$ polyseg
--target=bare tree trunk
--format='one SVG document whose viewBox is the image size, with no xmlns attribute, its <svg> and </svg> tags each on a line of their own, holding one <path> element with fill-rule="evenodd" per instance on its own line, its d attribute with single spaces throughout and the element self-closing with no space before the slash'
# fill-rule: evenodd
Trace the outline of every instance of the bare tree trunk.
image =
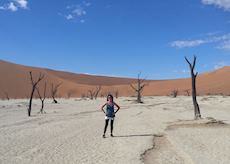
<svg viewBox="0 0 230 164">
<path fill-rule="evenodd" d="M 118 98 L 119 94 L 118 88 L 115 92 L 115 97 Z"/>
<path fill-rule="evenodd" d="M 171 93 L 173 98 L 176 98 L 178 96 L 178 92 L 180 92 L 176 89 L 177 90 L 173 90 L 172 93 Z"/>
<path fill-rule="evenodd" d="M 143 84 L 145 80 L 146 79 L 140 79 L 140 77 L 141 73 L 138 74 L 137 84 L 137 88 L 135 88 L 131 83 L 130 85 L 132 89 L 136 92 L 137 96 L 137 103 L 143 103 L 141 99 L 142 98 L 141 94 L 143 90 L 146 85 L 147 84 Z"/>
<path fill-rule="evenodd" d="M 141 86 L 141 83 L 139 77 L 138 78 L 138 82 L 137 95 L 137 101 L 138 103 L 142 103 L 141 96 L 141 88 L 140 90 Z"/>
<path fill-rule="evenodd" d="M 89 94 L 91 100 L 95 99 L 96 100 L 100 92 L 102 87 L 100 86 L 98 86 L 98 88 L 97 86 L 95 90 L 92 90 L 94 89 L 88 90 Z"/>
<path fill-rule="evenodd" d="M 29 118 L 31 116 L 32 102 L 33 97 L 34 93 L 35 90 L 38 84 L 44 77 L 45 76 L 40 73 L 39 78 L 38 77 L 37 81 L 34 81 L 33 77 L 32 72 L 29 72 L 30 76 L 31 83 L 32 85 L 32 89 L 29 102 L 28 113 Z"/>
<path fill-rule="evenodd" d="M 189 95 L 190 97 L 190 93 L 189 90 L 185 90 L 185 91 L 188 97 Z"/>
<path fill-rule="evenodd" d="M 53 103 L 57 104 L 58 103 L 56 99 L 55 98 L 58 91 L 58 89 L 61 85 L 63 83 L 60 83 L 54 86 L 53 82 L 51 85 L 51 95 L 53 99 Z"/>
<path fill-rule="evenodd" d="M 97 87 L 94 95 L 95 101 L 97 99 L 98 95 L 101 90 L 102 86 L 101 88 L 101 85 Z"/>
<path fill-rule="evenodd" d="M 41 114 L 46 113 L 44 110 L 44 101 L 46 98 L 46 83 L 45 81 L 44 89 L 43 98 L 41 95 L 38 87 L 36 87 L 37 92 L 42 104 L 39 114 L 40 112 Z"/>
<path fill-rule="evenodd" d="M 28 116 L 31 116 L 32 102 L 33 97 L 35 89 L 33 86 L 30 98 L 28 112 Z"/>
<path fill-rule="evenodd" d="M 42 102 L 42 105 L 40 111 L 41 114 L 46 113 L 44 110 L 44 100 L 40 101 Z"/>
<path fill-rule="evenodd" d="M 185 59 L 189 65 L 191 73 L 192 87 L 192 96 L 194 108 L 195 119 L 201 119 L 201 117 L 199 105 L 197 101 L 196 95 L 197 97 L 196 86 L 196 80 L 198 73 L 197 71 L 195 75 L 194 70 L 196 63 L 196 56 L 194 56 L 193 64 L 192 65 L 190 61 L 189 63 L 189 61 L 185 56 Z"/>
<path fill-rule="evenodd" d="M 92 101 L 94 97 L 94 92 L 91 90 L 87 91 L 89 92 L 89 97 Z"/>
<path fill-rule="evenodd" d="M 52 97 L 53 99 L 53 103 L 57 104 L 59 102 L 54 98 L 56 97 Z"/>
<path fill-rule="evenodd" d="M 4 94 L 7 100 L 10 100 L 9 96 L 7 92 L 4 92 Z"/>
</svg>

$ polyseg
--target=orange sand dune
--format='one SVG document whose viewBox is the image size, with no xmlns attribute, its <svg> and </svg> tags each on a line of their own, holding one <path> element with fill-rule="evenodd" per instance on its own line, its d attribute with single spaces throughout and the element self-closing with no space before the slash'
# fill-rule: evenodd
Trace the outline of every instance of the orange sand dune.
<svg viewBox="0 0 230 164">
<path fill-rule="evenodd" d="M 120 96 L 132 96 L 136 93 L 130 88 L 130 83 L 135 83 L 136 79 L 99 76 L 88 75 L 82 74 L 78 74 L 60 71 L 56 71 L 48 69 L 38 68 L 19 65 L 0 60 L 0 98 L 5 98 L 4 92 L 7 92 L 10 98 L 25 98 L 30 96 L 31 86 L 29 78 L 29 72 L 32 71 L 35 79 L 38 78 L 40 72 L 45 75 L 45 79 L 40 83 L 39 87 L 42 91 L 44 85 L 44 81 L 47 81 L 48 88 L 47 91 L 48 96 L 50 96 L 51 83 L 57 84 L 62 82 L 62 84 L 58 92 L 58 97 L 79 97 L 83 95 L 87 95 L 89 90 L 94 90 L 97 86 L 101 85 L 102 89 L 99 96 L 104 95 L 108 93 L 114 93 L 118 91 Z M 197 80 L 197 84 L 198 94 L 202 95 L 207 94 L 219 94 L 230 95 L 230 67 L 228 66 L 215 71 L 199 75 Z M 180 95 L 184 95 L 187 93 L 184 91 L 190 89 L 191 85 L 190 79 L 179 79 L 175 80 L 162 80 L 158 81 L 152 80 L 146 81 L 148 84 L 143 91 L 143 95 L 149 96 L 152 95 L 169 95 L 174 89 L 178 90 Z"/>
</svg>

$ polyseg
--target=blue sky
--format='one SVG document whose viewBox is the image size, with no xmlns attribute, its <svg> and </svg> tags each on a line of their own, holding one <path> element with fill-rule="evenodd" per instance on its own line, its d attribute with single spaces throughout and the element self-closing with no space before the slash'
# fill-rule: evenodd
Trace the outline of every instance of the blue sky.
<svg viewBox="0 0 230 164">
<path fill-rule="evenodd" d="M 187 63 L 184 60 L 184 55 L 191 59 L 194 55 L 198 56 L 197 69 L 200 72 L 206 72 L 226 65 L 230 65 L 230 0 L 147 0 L 143 1 L 137 0 L 57 0 L 53 1 L 41 0 L 37 1 L 31 0 L 0 0 L 0 59 L 26 65 L 55 69 L 79 73 L 84 73 L 128 77 L 136 77 L 140 70 L 144 76 L 150 79 L 167 79 L 187 77 L 189 76 Z"/>
</svg>

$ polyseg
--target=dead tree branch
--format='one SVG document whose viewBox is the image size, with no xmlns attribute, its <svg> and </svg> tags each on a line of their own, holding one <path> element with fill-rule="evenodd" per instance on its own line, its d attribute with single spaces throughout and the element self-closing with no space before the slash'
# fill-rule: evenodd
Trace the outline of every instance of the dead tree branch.
<svg viewBox="0 0 230 164">
<path fill-rule="evenodd" d="M 57 104 L 58 102 L 55 98 L 57 94 L 59 87 L 63 84 L 61 83 L 63 82 L 59 83 L 56 85 L 55 86 L 52 82 L 51 87 L 51 95 L 53 99 L 53 103 Z"/>
<path fill-rule="evenodd" d="M 32 102 L 33 97 L 34 93 L 35 90 L 38 84 L 44 77 L 45 76 L 40 73 L 38 79 L 36 81 L 33 79 L 33 75 L 31 70 L 29 73 L 30 74 L 30 78 L 32 87 L 29 103 L 28 112 L 28 116 L 31 116 Z"/>
<path fill-rule="evenodd" d="M 97 86 L 96 89 L 94 96 L 95 99 L 97 99 L 98 95 L 100 92 L 102 87 L 101 86 Z"/>
<path fill-rule="evenodd" d="M 137 87 L 134 87 L 131 83 L 130 85 L 132 89 L 136 92 L 137 96 L 137 103 L 143 103 L 141 99 L 142 95 L 140 94 L 142 93 L 145 86 L 146 86 L 145 79 L 140 79 L 140 77 L 141 73 L 138 74 L 137 83 Z"/>
<path fill-rule="evenodd" d="M 173 98 L 176 98 L 178 95 L 179 92 L 176 88 L 175 90 L 173 90 L 171 94 Z"/>
<path fill-rule="evenodd" d="M 191 72 L 192 88 L 192 96 L 194 108 L 195 119 L 200 119 L 201 117 L 199 105 L 197 101 L 196 95 L 197 97 L 196 86 L 196 80 L 198 73 L 197 71 L 195 74 L 194 70 L 196 65 L 196 56 L 194 56 L 194 59 L 192 64 L 185 56 L 185 59 L 187 62 L 189 66 Z"/>
<path fill-rule="evenodd" d="M 44 102 L 46 98 L 46 83 L 45 81 L 44 88 L 43 97 L 41 94 L 38 87 L 36 87 L 36 90 L 40 100 L 41 100 L 42 105 L 39 113 L 43 114 L 47 112 L 44 111 Z"/>
<path fill-rule="evenodd" d="M 185 91 L 187 96 L 190 96 L 190 90 L 188 89 L 186 90 Z"/>
<path fill-rule="evenodd" d="M 100 92 L 102 87 L 101 86 L 97 86 L 94 91 L 93 89 L 89 90 L 88 89 L 89 96 L 91 100 L 96 99 L 97 99 L 98 96 Z"/>
<path fill-rule="evenodd" d="M 10 100 L 8 93 L 9 92 L 4 91 L 3 93 L 4 93 L 6 99 L 9 100 Z"/>
</svg>

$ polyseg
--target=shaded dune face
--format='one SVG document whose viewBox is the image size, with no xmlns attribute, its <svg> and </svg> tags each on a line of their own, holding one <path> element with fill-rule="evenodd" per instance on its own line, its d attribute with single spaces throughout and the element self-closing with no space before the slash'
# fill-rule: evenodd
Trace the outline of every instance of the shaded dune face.
<svg viewBox="0 0 230 164">
<path fill-rule="evenodd" d="M 136 79 L 126 78 L 110 77 L 71 73 L 69 72 L 57 71 L 48 69 L 31 67 L 15 64 L 0 60 L 0 98 L 4 98 L 6 97 L 4 93 L 8 94 L 10 98 L 25 98 L 29 97 L 30 93 L 31 87 L 29 76 L 29 72 L 32 71 L 33 73 L 34 79 L 38 79 L 39 73 L 45 74 L 45 79 L 39 84 L 39 88 L 43 91 L 44 82 L 47 81 L 47 95 L 50 96 L 50 91 L 52 82 L 54 85 L 62 83 L 57 95 L 59 97 L 80 97 L 84 95 L 88 95 L 89 90 L 95 90 L 96 87 L 100 85 L 103 86 L 98 96 L 105 95 L 111 93 L 115 94 L 118 90 L 119 96 L 133 96 L 136 94 L 130 86 L 132 82 L 135 86 Z M 227 66 L 212 72 L 202 74 L 198 76 L 197 81 L 197 85 L 198 95 L 219 94 L 230 95 L 230 67 Z M 173 90 L 178 90 L 180 95 L 187 95 L 187 89 L 191 95 L 191 81 L 188 77 L 188 79 L 164 80 L 151 80 L 145 81 L 149 84 L 144 88 L 143 95 L 146 96 L 165 96 L 170 95 Z"/>
</svg>

